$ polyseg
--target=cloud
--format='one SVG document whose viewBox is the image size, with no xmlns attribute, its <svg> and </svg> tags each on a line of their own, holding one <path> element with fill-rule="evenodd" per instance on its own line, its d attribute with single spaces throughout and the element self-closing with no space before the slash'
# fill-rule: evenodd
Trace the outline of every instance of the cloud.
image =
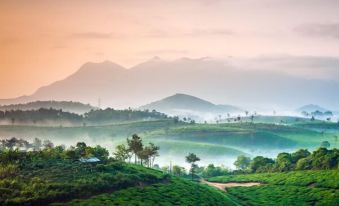
<svg viewBox="0 0 339 206">
<path fill-rule="evenodd" d="M 235 32 L 231 30 L 227 29 L 197 29 L 187 30 L 173 29 L 170 31 L 163 30 L 159 29 L 155 29 L 150 31 L 144 35 L 144 37 L 157 38 L 172 38 L 191 37 L 195 38 L 193 37 L 216 36 L 230 36 L 235 34 Z"/>
<path fill-rule="evenodd" d="M 109 39 L 117 36 L 119 36 L 112 33 L 95 32 L 85 32 L 83 33 L 74 33 L 70 35 L 71 38 L 75 38 L 88 39 Z"/>
<path fill-rule="evenodd" d="M 145 51 L 137 52 L 137 54 L 146 55 L 156 55 L 173 54 L 187 54 L 188 52 L 187 50 L 183 50 L 169 49 L 160 49 L 158 50 L 149 50 Z"/>
<path fill-rule="evenodd" d="M 294 29 L 295 31 L 300 33 L 306 36 L 317 37 L 328 37 L 332 38 L 339 39 L 339 23 L 334 23 L 330 24 L 304 24 L 299 26 Z"/>
<path fill-rule="evenodd" d="M 282 55 L 277 56 L 265 56 L 246 60 L 238 62 L 235 62 L 237 67 L 240 68 L 253 69 L 277 71 L 289 74 L 289 75 L 303 77 L 309 79 L 324 79 L 338 81 L 337 77 L 339 76 L 339 57 L 321 56 L 298 56 Z"/>
</svg>

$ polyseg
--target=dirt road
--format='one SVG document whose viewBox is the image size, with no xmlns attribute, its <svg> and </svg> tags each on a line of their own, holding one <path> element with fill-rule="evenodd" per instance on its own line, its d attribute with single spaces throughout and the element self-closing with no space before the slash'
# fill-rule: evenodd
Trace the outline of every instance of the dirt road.
<svg viewBox="0 0 339 206">
<path fill-rule="evenodd" d="M 201 180 L 201 182 L 206 184 L 217 188 L 223 191 L 225 191 L 226 188 L 237 187 L 241 186 L 244 187 L 248 187 L 261 185 L 261 183 L 255 182 L 240 183 L 236 182 L 223 183 L 209 182 L 205 180 Z"/>
</svg>

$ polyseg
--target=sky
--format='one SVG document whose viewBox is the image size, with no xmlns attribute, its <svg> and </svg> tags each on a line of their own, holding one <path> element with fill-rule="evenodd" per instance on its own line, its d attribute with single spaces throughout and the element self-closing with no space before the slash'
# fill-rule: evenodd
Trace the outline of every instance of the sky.
<svg viewBox="0 0 339 206">
<path fill-rule="evenodd" d="M 1 0 L 0 5 L 0 98 L 9 98 L 31 94 L 40 87 L 64 78 L 75 72 L 80 66 L 89 61 L 96 62 L 108 60 L 121 64 L 127 68 L 156 56 L 166 59 L 176 59 L 184 56 L 193 58 L 209 56 L 221 59 L 234 58 L 255 60 L 255 62 L 265 61 L 265 67 L 271 67 L 271 63 L 282 62 L 290 68 L 276 67 L 300 76 L 312 76 L 313 71 L 308 68 L 318 66 L 324 78 L 335 78 L 331 72 L 339 67 L 339 0 L 196 0 L 173 0 L 169 1 L 159 0 L 69 1 L 64 0 L 54 1 L 33 1 Z M 295 67 L 302 68 L 294 72 Z M 330 68 L 321 71 L 322 67 Z"/>
</svg>

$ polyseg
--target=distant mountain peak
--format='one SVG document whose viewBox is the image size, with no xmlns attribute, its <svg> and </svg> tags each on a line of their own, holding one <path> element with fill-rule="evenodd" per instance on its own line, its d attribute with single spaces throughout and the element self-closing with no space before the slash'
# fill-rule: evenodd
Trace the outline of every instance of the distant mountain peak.
<svg viewBox="0 0 339 206">
<path fill-rule="evenodd" d="M 166 113 L 171 115 L 176 113 L 174 112 L 178 111 L 191 111 L 203 113 L 219 113 L 235 111 L 239 110 L 239 109 L 233 106 L 225 105 L 216 105 L 210 102 L 200 98 L 190 95 L 182 93 L 176 93 L 175 95 L 169 96 L 158 101 L 156 101 L 141 107 L 141 109 L 147 109 L 152 110 L 154 109 L 158 111 Z"/>
<path fill-rule="evenodd" d="M 162 60 L 159 56 L 155 56 L 153 57 L 148 61 L 162 61 Z"/>
<path fill-rule="evenodd" d="M 85 76 L 87 77 L 91 77 L 92 78 L 94 76 L 101 75 L 99 74 L 106 76 L 113 75 L 117 73 L 120 73 L 128 70 L 122 66 L 111 61 L 105 60 L 107 61 L 97 62 L 88 62 L 84 64 L 74 73 L 70 76 L 67 78 L 72 78 L 77 77 L 77 78 Z"/>
<path fill-rule="evenodd" d="M 106 61 L 98 62 L 88 62 L 82 65 L 79 70 L 86 69 L 98 69 L 102 68 L 119 69 L 125 69 L 124 67 L 118 64 L 108 60 L 104 60 Z"/>
</svg>

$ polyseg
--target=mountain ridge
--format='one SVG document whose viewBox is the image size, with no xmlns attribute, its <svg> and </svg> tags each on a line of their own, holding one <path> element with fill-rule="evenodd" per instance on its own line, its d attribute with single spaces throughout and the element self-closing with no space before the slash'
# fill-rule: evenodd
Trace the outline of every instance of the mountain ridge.
<svg viewBox="0 0 339 206">
<path fill-rule="evenodd" d="M 199 114 L 205 113 L 216 114 L 225 113 L 238 112 L 243 111 L 235 106 L 227 105 L 217 105 L 203 99 L 194 96 L 181 93 L 176 93 L 176 94 L 169 96 L 157 101 L 149 103 L 149 104 L 139 107 L 141 109 L 155 110 L 159 112 L 165 113 L 171 115 L 176 115 L 180 116 L 183 112 L 190 113 L 201 113 Z"/>
<path fill-rule="evenodd" d="M 158 59 L 152 59 L 127 69 L 119 65 L 109 61 L 97 63 L 86 63 L 79 70 L 62 80 L 54 82 L 37 90 L 32 95 L 0 100 L 0 104 L 23 103 L 36 100 L 77 101 L 97 105 L 99 98 L 104 106 L 119 108 L 138 107 L 166 96 L 177 93 L 191 94 L 220 103 L 230 101 L 234 104 L 248 108 L 253 105 L 273 105 L 280 104 L 290 108 L 312 102 L 330 107 L 338 107 L 333 103 L 339 101 L 339 97 L 333 94 L 339 90 L 339 83 L 333 81 L 304 79 L 275 71 L 241 70 L 228 63 L 209 58 L 192 59 L 188 58 L 167 61 Z M 292 95 L 295 101 L 289 101 Z"/>
</svg>

